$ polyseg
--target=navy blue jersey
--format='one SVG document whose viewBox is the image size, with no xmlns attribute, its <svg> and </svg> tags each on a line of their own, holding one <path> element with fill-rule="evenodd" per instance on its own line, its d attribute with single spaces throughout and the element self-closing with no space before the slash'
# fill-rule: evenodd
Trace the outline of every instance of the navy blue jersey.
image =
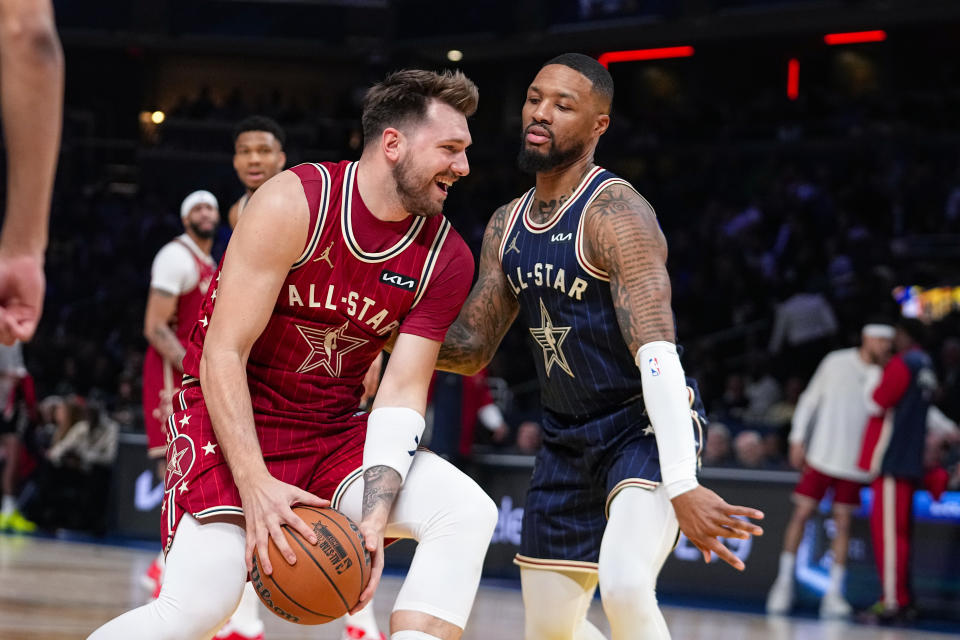
<svg viewBox="0 0 960 640">
<path fill-rule="evenodd" d="M 509 283 L 520 304 L 520 315 L 525 319 L 540 381 L 542 405 L 549 411 L 571 417 L 590 416 L 643 397 L 640 373 L 622 336 L 610 290 L 608 274 L 589 262 L 585 253 L 584 212 L 603 189 L 612 184 L 631 185 L 610 172 L 597 166 L 587 174 L 572 195 L 545 224 L 537 224 L 529 217 L 535 190 L 529 190 L 510 211 L 499 250 L 501 265 Z"/>
<path fill-rule="evenodd" d="M 893 411 L 892 422 L 893 428 L 881 468 L 881 474 L 920 479 L 924 474 L 923 456 L 926 438 L 926 418 L 937 384 L 932 361 L 929 355 L 920 349 L 912 349 L 901 355 L 902 359 L 910 373 L 909 382 L 906 389 Z"/>
</svg>

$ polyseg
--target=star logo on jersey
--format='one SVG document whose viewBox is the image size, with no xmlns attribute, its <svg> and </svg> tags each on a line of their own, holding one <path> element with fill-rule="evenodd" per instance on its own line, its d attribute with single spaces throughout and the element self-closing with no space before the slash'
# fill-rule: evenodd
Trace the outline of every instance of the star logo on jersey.
<svg viewBox="0 0 960 640">
<path fill-rule="evenodd" d="M 349 321 L 336 328 L 319 329 L 304 327 L 296 325 L 296 327 L 310 348 L 310 352 L 297 370 L 298 373 L 305 373 L 322 366 L 331 377 L 339 377 L 342 365 L 342 359 L 344 355 L 366 344 L 369 340 L 356 338 L 346 335 Z"/>
<path fill-rule="evenodd" d="M 514 251 L 520 255 L 520 251 L 517 245 L 517 239 L 520 234 L 515 234 L 510 243 L 504 251 L 504 255 L 512 251 Z"/>
<path fill-rule="evenodd" d="M 565 358 L 561 347 L 572 327 L 555 327 L 541 297 L 540 302 L 541 326 L 537 328 L 530 328 L 530 333 L 543 350 L 544 364 L 547 377 L 549 377 L 554 363 L 570 376 L 575 377 Z"/>
<path fill-rule="evenodd" d="M 182 432 L 172 439 L 168 445 L 166 475 L 164 484 L 166 492 L 171 491 L 180 484 L 189 473 L 195 461 L 195 451 L 192 439 Z"/>
</svg>

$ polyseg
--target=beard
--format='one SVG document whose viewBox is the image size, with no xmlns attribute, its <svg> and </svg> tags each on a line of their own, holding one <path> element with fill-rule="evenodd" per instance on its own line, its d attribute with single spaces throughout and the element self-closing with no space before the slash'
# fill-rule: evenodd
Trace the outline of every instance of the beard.
<svg viewBox="0 0 960 640">
<path fill-rule="evenodd" d="M 534 174 L 550 170 L 569 163 L 575 158 L 581 155 L 585 147 L 584 143 L 577 142 L 565 149 L 557 146 L 555 140 L 551 137 L 550 145 L 547 152 L 543 153 L 536 149 L 528 148 L 525 139 L 527 131 L 523 130 L 520 148 L 517 158 L 517 166 L 523 173 Z"/>
<path fill-rule="evenodd" d="M 417 176 L 409 156 L 397 163 L 392 170 L 393 177 L 395 181 L 397 194 L 404 209 L 412 215 L 429 218 L 441 214 L 443 209 L 443 203 L 435 200 L 431 195 L 434 184 L 434 175 L 427 179 Z"/>
<path fill-rule="evenodd" d="M 206 240 L 214 238 L 216 231 L 216 224 L 212 225 L 208 228 L 203 228 L 192 222 L 188 222 L 191 231 L 199 238 Z"/>
</svg>

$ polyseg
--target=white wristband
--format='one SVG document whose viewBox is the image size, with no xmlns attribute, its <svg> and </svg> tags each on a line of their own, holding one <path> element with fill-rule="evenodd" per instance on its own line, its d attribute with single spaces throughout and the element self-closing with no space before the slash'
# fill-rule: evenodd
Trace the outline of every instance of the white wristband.
<svg viewBox="0 0 960 640">
<path fill-rule="evenodd" d="M 640 370 L 645 407 L 656 437 L 664 488 L 671 499 L 698 486 L 696 475 L 697 464 L 696 447 L 691 421 L 689 396 L 683 370 L 674 344 L 662 340 L 642 345 L 636 355 L 635 361 Z"/>
<path fill-rule="evenodd" d="M 363 470 L 378 466 L 387 466 L 397 471 L 401 477 L 401 483 L 405 480 L 425 426 L 424 417 L 414 410 L 404 407 L 384 407 L 375 409 L 368 416 L 365 445 L 363 455 Z"/>
</svg>

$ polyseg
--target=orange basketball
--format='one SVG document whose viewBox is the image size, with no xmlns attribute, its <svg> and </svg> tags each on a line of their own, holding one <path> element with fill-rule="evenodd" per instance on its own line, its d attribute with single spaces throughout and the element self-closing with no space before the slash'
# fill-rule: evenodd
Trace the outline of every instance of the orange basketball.
<svg viewBox="0 0 960 640">
<path fill-rule="evenodd" d="M 371 571 L 370 555 L 363 545 L 363 538 L 356 524 L 337 510 L 298 505 L 292 509 L 316 534 L 318 541 L 316 545 L 312 545 L 298 533 L 287 525 L 283 525 L 284 535 L 298 559 L 294 565 L 288 565 L 271 538 L 267 552 L 274 571 L 270 576 L 262 573 L 255 549 L 251 581 L 260 599 L 273 613 L 290 622 L 309 625 L 325 623 L 340 617 L 355 606 L 370 577 Z"/>
</svg>

